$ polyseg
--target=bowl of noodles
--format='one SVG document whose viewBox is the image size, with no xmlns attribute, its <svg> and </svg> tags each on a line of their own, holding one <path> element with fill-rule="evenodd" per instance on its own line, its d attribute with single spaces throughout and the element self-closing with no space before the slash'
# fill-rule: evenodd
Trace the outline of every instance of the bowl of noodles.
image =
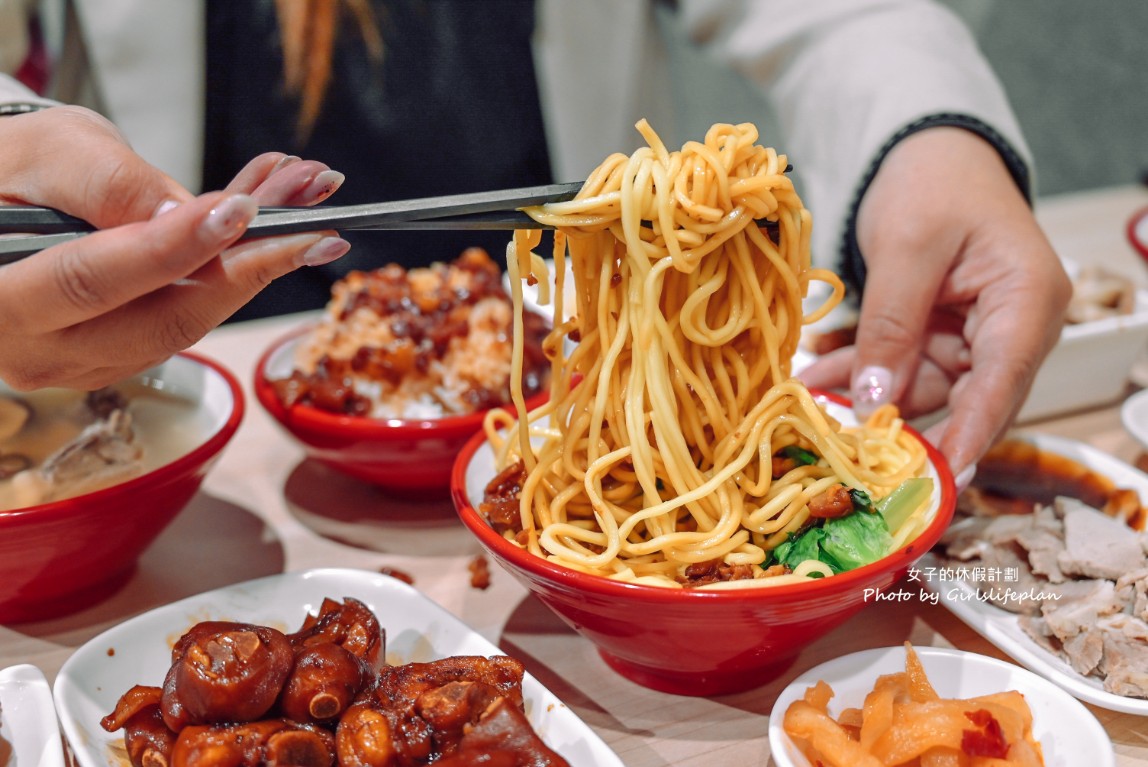
<svg viewBox="0 0 1148 767">
<path fill-rule="evenodd" d="M 552 343 L 550 397 L 542 406 L 490 413 L 453 465 L 452 496 L 460 518 L 499 564 L 598 649 L 608 664 L 634 682 L 676 694 L 717 695 L 757 687 L 779 674 L 803 647 L 850 617 L 892 584 L 937 541 L 952 517 L 956 495 L 950 470 L 939 453 L 887 406 L 859 422 L 845 400 L 809 390 L 790 374 L 801 328 L 834 308 L 843 291 L 836 274 L 811 267 L 808 216 L 785 173 L 785 157 L 758 145 L 753 125 L 715 125 L 704 140 L 670 153 L 644 121 L 638 126 L 649 144 L 631 156 L 612 155 L 589 178 L 576 200 L 526 210 L 535 219 L 555 227 L 554 274 L 574 274 L 576 307 L 555 306 L 553 337 L 574 338 L 573 350 Z M 545 280 L 531 234 L 519 231 L 507 266 L 513 284 Z M 826 303 L 808 314 L 802 303 L 815 280 L 833 286 Z"/>
<path fill-rule="evenodd" d="M 486 410 L 501 407 L 518 395 L 536 405 L 545 395 L 543 388 L 547 367 L 540 343 L 548 329 L 541 314 L 525 313 L 520 331 L 513 328 L 511 303 L 502 286 L 499 268 L 483 250 L 473 247 L 453 261 L 407 270 L 394 264 L 371 272 L 352 272 L 333 286 L 332 297 L 320 322 L 303 327 L 274 342 L 257 361 L 254 384 L 257 401 L 302 446 L 309 457 L 344 474 L 407 497 L 443 499 L 448 495 L 450 468 L 461 446 L 480 430 Z M 511 382 L 512 335 L 522 337 L 520 387 Z"/>
</svg>

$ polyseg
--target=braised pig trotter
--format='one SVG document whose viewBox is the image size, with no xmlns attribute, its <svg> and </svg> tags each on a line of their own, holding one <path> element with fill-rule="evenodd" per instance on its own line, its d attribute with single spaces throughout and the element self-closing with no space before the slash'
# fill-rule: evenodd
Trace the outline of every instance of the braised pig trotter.
<svg viewBox="0 0 1148 767">
<path fill-rule="evenodd" d="M 189 725 L 253 721 L 266 715 L 275 703 L 294 664 L 294 652 L 286 636 L 273 628 L 240 623 L 212 621 L 197 624 L 182 637 L 173 648 L 173 663 L 165 679 L 161 704 L 164 718 L 170 728 L 177 732 Z"/>
</svg>

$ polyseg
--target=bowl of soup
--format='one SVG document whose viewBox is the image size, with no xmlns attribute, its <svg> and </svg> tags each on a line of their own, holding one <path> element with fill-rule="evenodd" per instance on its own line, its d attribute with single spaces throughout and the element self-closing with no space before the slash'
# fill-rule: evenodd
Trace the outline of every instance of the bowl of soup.
<svg viewBox="0 0 1148 767">
<path fill-rule="evenodd" d="M 113 593 L 133 572 L 139 557 L 194 496 L 209 469 L 237 430 L 245 409 L 241 388 L 232 374 L 213 360 L 185 352 L 132 379 L 92 392 L 58 389 L 17 392 L 0 384 L 0 622 L 8 623 L 43 619 L 80 610 Z"/>
</svg>

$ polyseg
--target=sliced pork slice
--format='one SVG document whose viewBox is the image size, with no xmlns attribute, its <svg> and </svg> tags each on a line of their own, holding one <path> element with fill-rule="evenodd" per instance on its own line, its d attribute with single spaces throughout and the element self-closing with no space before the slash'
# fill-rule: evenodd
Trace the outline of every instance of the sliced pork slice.
<svg viewBox="0 0 1148 767">
<path fill-rule="evenodd" d="M 1090 675 L 1097 669 L 1103 657 L 1104 649 L 1105 633 L 1093 626 L 1084 630 L 1067 640 L 1062 642 L 1063 651 L 1073 669 L 1083 675 Z"/>
<path fill-rule="evenodd" d="M 1116 582 L 1116 592 L 1118 596 L 1125 605 L 1128 613 L 1142 621 L 1148 621 L 1148 569 L 1143 569 L 1124 574 Z"/>
<path fill-rule="evenodd" d="M 1055 506 L 1051 504 L 1049 505 L 1039 506 L 1033 513 L 1033 523 L 1035 529 L 1051 533 L 1063 539 L 1064 535 L 1064 530 L 1063 519 Z"/>
<path fill-rule="evenodd" d="M 1065 549 L 1065 543 L 1063 537 L 1034 525 L 1030 529 L 1017 536 L 1016 543 L 1027 552 L 1029 564 L 1034 575 L 1043 576 L 1052 584 L 1063 583 L 1066 579 L 1059 566 L 1058 559 L 1060 555 Z"/>
<path fill-rule="evenodd" d="M 1021 555 L 1024 551 L 1012 546 L 992 546 L 985 551 L 981 561 L 987 571 L 1012 574 L 1016 577 L 1006 582 L 982 582 L 978 584 L 982 595 L 990 602 L 1011 612 L 1022 614 L 1037 614 L 1040 610 L 1039 594 L 1041 590 L 1041 582 L 1033 576 L 1026 558 Z"/>
<path fill-rule="evenodd" d="M 993 518 L 985 517 L 967 517 L 951 524 L 943 534 L 937 545 L 943 548 L 946 556 L 965 562 L 980 558 L 989 546 L 984 536 L 984 530 L 991 522 Z"/>
<path fill-rule="evenodd" d="M 1078 501 L 1062 497 L 1056 500 L 1057 509 L 1064 515 L 1065 535 L 1065 551 L 1058 555 L 1057 563 L 1064 574 L 1093 578 L 1106 578 L 1114 581 L 1123 574 L 1148 567 L 1148 559 L 1134 532 L 1123 523 L 1089 507 Z"/>
<path fill-rule="evenodd" d="M 1104 687 L 1107 691 L 1120 695 L 1148 698 L 1148 643 L 1131 639 L 1123 634 L 1109 631 L 1105 633 L 1104 644 L 1104 658 L 1101 671 L 1105 674 Z"/>
<path fill-rule="evenodd" d="M 1039 645 L 1050 653 L 1059 657 L 1062 653 L 1062 646 L 1043 617 L 1032 615 L 1023 615 L 1018 618 L 1018 625 Z"/>
<path fill-rule="evenodd" d="M 1113 582 L 1099 579 L 1093 580 L 1073 580 L 1053 585 L 1044 585 L 1040 591 L 1044 598 L 1041 601 L 1042 614 L 1047 615 L 1058 610 L 1075 611 L 1089 611 L 1097 617 L 1112 615 L 1124 611 L 1125 604 L 1118 593 Z"/>
<path fill-rule="evenodd" d="M 1148 622 L 1124 613 L 1120 613 L 1102 619 L 1099 624 L 1104 630 L 1121 634 L 1130 641 L 1148 644 Z"/>
<path fill-rule="evenodd" d="M 1022 515 L 1005 515 L 993 519 L 984 527 L 983 536 L 990 544 L 1001 546 L 1017 543 L 1018 538 L 1032 532 L 1034 525 L 1034 517 L 1030 514 Z"/>
<path fill-rule="evenodd" d="M 1060 641 L 1066 659 L 1079 674 L 1088 675 L 1097 669 L 1101 662 L 1103 654 L 1105 633 L 1098 625 L 1101 616 L 1118 613 L 1122 606 L 1116 596 L 1114 584 L 1109 581 L 1097 580 L 1062 584 L 1057 598 L 1042 600 L 1041 609 L 1046 628 Z"/>
</svg>

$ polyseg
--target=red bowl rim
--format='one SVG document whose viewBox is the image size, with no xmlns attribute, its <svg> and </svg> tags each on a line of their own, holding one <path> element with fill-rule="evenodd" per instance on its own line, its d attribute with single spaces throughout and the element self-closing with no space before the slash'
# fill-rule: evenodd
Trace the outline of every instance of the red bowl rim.
<svg viewBox="0 0 1148 767">
<path fill-rule="evenodd" d="M 928 551 L 920 545 L 925 541 L 931 547 L 948 526 L 955 511 L 956 490 L 951 470 L 941 453 L 917 431 L 905 424 L 905 429 L 923 444 L 941 482 L 940 506 L 932 522 L 914 539 L 878 561 L 828 578 L 761 588 L 719 590 L 693 589 L 677 589 L 620 581 L 580 572 L 548 561 L 512 544 L 493 530 L 470 503 L 466 491 L 466 469 L 474 455 L 486 440 L 485 432 L 479 432 L 467 442 L 458 454 L 451 473 L 451 494 L 458 514 L 463 522 L 488 549 L 536 577 L 604 596 L 613 596 L 660 604 L 702 599 L 717 603 L 733 603 L 762 598 L 779 601 L 800 599 L 808 594 L 823 596 L 850 590 L 868 581 L 874 574 L 897 571 L 911 565 Z M 846 407 L 851 407 L 850 401 L 836 394 L 813 390 L 812 395 Z"/>
<path fill-rule="evenodd" d="M 292 426 L 324 432 L 353 432 L 364 436 L 387 434 L 392 435 L 399 431 L 454 430 L 468 430 L 480 427 L 489 409 L 458 415 L 450 415 L 439 418 L 377 418 L 337 414 L 300 404 L 285 407 L 274 390 L 267 373 L 267 366 L 271 358 L 285 346 L 312 330 L 316 324 L 310 323 L 293 330 L 272 342 L 257 360 L 254 373 L 254 390 L 258 401 L 279 422 L 290 422 Z M 529 409 L 544 402 L 549 393 L 544 391 L 527 399 Z M 498 406 L 512 410 L 514 406 L 510 403 Z"/>
<path fill-rule="evenodd" d="M 1125 231 L 1128 240 L 1130 244 L 1138 253 L 1143 260 L 1148 261 L 1148 242 L 1138 236 L 1136 231 L 1141 222 L 1148 217 L 1148 206 L 1139 210 L 1130 217 L 1127 223 Z"/>
<path fill-rule="evenodd" d="M 227 418 L 213 434 L 196 447 L 179 457 L 138 476 L 105 488 L 39 505 L 0 511 L 0 523 L 19 521 L 32 515 L 47 520 L 70 516 L 81 506 L 87 507 L 89 502 L 97 504 L 123 493 L 129 493 L 164 481 L 169 477 L 183 474 L 208 461 L 212 456 L 221 451 L 238 429 L 245 412 L 245 400 L 240 383 L 232 373 L 220 363 L 196 352 L 184 351 L 173 356 L 186 359 L 216 373 L 225 383 L 232 397 L 232 408 Z"/>
</svg>

